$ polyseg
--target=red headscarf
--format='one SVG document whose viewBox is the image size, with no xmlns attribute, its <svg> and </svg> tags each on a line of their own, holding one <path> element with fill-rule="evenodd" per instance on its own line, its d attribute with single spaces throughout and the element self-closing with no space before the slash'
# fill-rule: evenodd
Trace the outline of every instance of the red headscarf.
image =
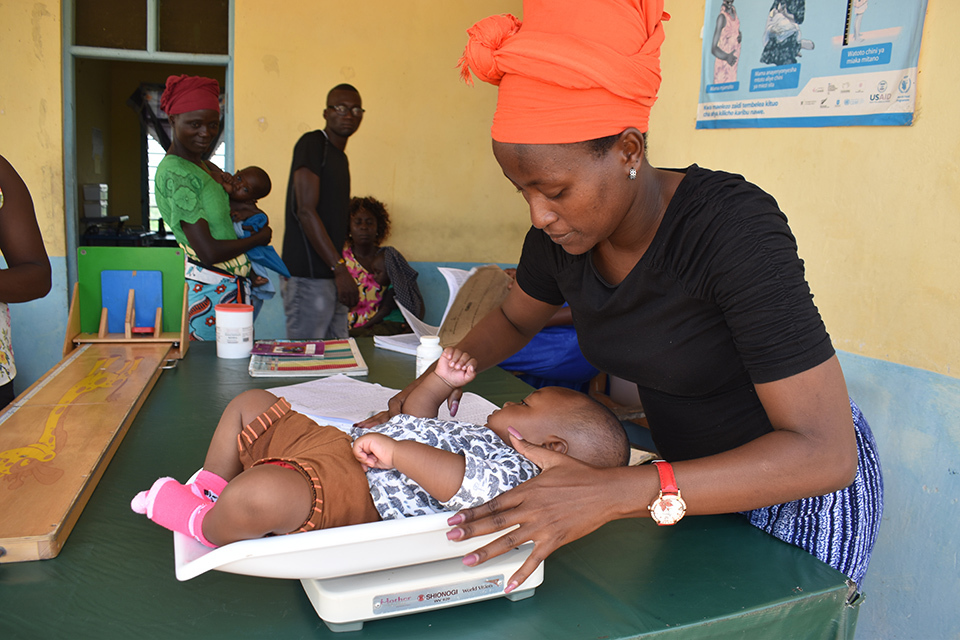
<svg viewBox="0 0 960 640">
<path fill-rule="evenodd" d="M 492 137 L 499 142 L 532 144 L 577 142 L 618 134 L 630 126 L 647 131 L 649 113 L 660 85 L 659 49 L 665 37 L 661 21 L 670 19 L 659 0 L 524 0 L 524 21 L 509 15 L 490 16 L 468 29 L 469 41 L 460 62 L 462 78 L 471 85 L 470 70 L 480 79 L 499 86 L 498 103 L 492 126 Z"/>
<path fill-rule="evenodd" d="M 168 115 L 174 115 L 199 110 L 216 110 L 219 114 L 219 83 L 214 79 L 195 76 L 180 75 L 178 76 L 168 76 L 166 83 L 166 87 L 161 97 L 160 104 L 162 110 Z"/>
</svg>

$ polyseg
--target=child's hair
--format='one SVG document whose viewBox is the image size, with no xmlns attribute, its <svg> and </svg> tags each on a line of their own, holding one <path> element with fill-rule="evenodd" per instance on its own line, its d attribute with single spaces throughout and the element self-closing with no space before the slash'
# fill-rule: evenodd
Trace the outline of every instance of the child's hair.
<svg viewBox="0 0 960 640">
<path fill-rule="evenodd" d="M 377 223 L 377 230 L 376 241 L 378 245 L 386 238 L 389 233 L 390 225 L 389 215 L 384 204 L 373 197 L 368 196 L 366 197 L 353 197 L 350 202 L 349 211 L 350 216 L 362 210 L 366 211 L 375 217 Z"/>
<path fill-rule="evenodd" d="M 267 196 L 270 192 L 272 188 L 272 183 L 269 176 L 265 170 L 257 166 L 250 166 L 240 170 L 244 172 L 250 172 L 255 176 L 262 186 L 262 192 L 251 193 L 253 199 L 259 199 Z"/>
<path fill-rule="evenodd" d="M 587 395 L 570 391 L 582 397 L 582 404 L 564 417 L 563 422 L 568 430 L 567 439 L 575 441 L 579 451 L 586 452 L 583 456 L 578 456 L 582 461 L 597 467 L 615 467 L 628 465 L 630 457 L 630 444 L 622 424 L 609 408 Z"/>
</svg>

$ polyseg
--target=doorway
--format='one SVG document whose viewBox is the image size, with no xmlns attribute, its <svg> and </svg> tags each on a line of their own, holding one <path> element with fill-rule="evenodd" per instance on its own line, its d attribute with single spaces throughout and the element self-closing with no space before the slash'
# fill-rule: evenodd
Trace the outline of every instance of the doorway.
<svg viewBox="0 0 960 640">
<path fill-rule="evenodd" d="M 77 280 L 77 248 L 83 244 L 111 244 L 123 246 L 146 246 L 168 242 L 150 215 L 151 150 L 155 161 L 158 147 L 130 99 L 144 86 L 162 86 L 169 75 L 199 75 L 217 79 L 224 94 L 224 130 L 222 154 L 217 160 L 226 171 L 233 170 L 232 64 L 233 0 L 70 0 L 63 0 L 64 71 L 64 169 L 68 291 Z"/>
</svg>

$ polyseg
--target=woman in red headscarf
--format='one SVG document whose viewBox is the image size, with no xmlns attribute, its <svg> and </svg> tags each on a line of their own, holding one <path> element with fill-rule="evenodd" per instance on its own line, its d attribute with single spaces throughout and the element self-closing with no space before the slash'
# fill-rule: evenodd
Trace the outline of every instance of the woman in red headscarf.
<svg viewBox="0 0 960 640">
<path fill-rule="evenodd" d="M 182 75 L 168 77 L 160 108 L 168 115 L 173 130 L 171 145 L 156 172 L 155 191 L 158 208 L 164 220 L 187 255 L 186 274 L 189 286 L 189 321 L 191 339 L 215 341 L 215 305 L 228 302 L 249 302 L 251 264 L 245 252 L 255 247 L 269 244 L 273 233 L 268 225 L 248 237 L 238 238 L 231 220 L 229 198 L 222 185 L 224 173 L 205 158 L 218 134 L 220 125 L 219 86 L 215 79 Z"/>
<path fill-rule="evenodd" d="M 583 354 L 598 369 L 636 383 L 657 449 L 665 461 L 637 467 L 597 469 L 514 438 L 512 444 L 544 471 L 536 478 L 486 504 L 451 517 L 448 539 L 461 540 L 519 525 L 515 529 L 463 559 L 476 565 L 532 539 L 536 548 L 506 587 L 511 592 L 556 548 L 621 517 L 651 517 L 662 525 L 676 524 L 685 514 L 744 513 L 755 526 L 810 552 L 860 583 L 866 570 L 882 512 L 882 483 L 875 443 L 861 412 L 847 396 L 843 373 L 810 292 L 794 238 L 774 199 L 741 177 L 694 166 L 678 170 L 661 170 L 647 163 L 646 123 L 660 83 L 659 51 L 663 36 L 663 0 L 525 0 L 523 23 L 509 15 L 489 18 L 472 27 L 462 69 L 500 87 L 492 129 L 494 154 L 504 173 L 528 203 L 531 219 L 514 286 L 499 309 L 486 316 L 457 346 L 476 357 L 481 368 L 493 366 L 523 346 L 565 301 L 569 304 Z M 391 400 L 390 413 L 401 412 L 406 390 Z"/>
</svg>

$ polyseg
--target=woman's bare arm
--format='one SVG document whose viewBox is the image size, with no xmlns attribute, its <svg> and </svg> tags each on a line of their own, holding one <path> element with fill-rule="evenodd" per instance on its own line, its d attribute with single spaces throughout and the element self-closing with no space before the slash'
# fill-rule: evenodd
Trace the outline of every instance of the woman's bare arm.
<svg viewBox="0 0 960 640">
<path fill-rule="evenodd" d="M 477 360 L 476 371 L 482 371 L 498 364 L 506 358 L 520 350 L 550 319 L 559 307 L 541 302 L 524 293 L 520 287 L 512 287 L 503 303 L 478 322 L 456 347 L 470 354 Z M 422 379 L 433 371 L 432 365 L 425 374 L 413 382 L 389 401 L 389 409 L 357 424 L 359 428 L 368 428 L 384 422 L 392 416 L 405 412 L 403 405 L 411 391 L 419 385 Z M 447 397 L 451 412 L 455 414 L 455 406 L 462 394 L 459 389 L 453 389 Z"/>
<path fill-rule="evenodd" d="M 836 356 L 823 364 L 786 379 L 756 386 L 757 392 L 775 430 L 734 450 L 700 459 L 674 463 L 675 476 L 689 515 L 739 512 L 840 490 L 852 483 L 858 465 L 855 436 L 845 382 Z M 479 507 L 464 511 L 451 518 L 451 539 L 464 539 L 499 531 L 514 525 L 520 526 L 464 559 L 469 564 L 476 564 L 502 554 L 530 539 L 536 543 L 533 554 L 509 581 L 519 584 L 529 576 L 539 563 L 560 546 L 581 537 L 612 520 L 629 517 L 649 517 L 647 508 L 659 493 L 659 477 L 653 466 L 595 469 L 567 457 L 519 441 L 516 448 L 544 470 L 539 476 Z"/>
<path fill-rule="evenodd" d="M 206 220 L 200 219 L 194 223 L 181 222 L 181 227 L 189 243 L 202 263 L 208 265 L 214 265 L 235 258 L 249 250 L 255 247 L 269 244 L 272 237 L 272 230 L 267 224 L 257 232 L 252 234 L 248 237 L 234 240 L 220 240 L 213 238 Z"/>
<path fill-rule="evenodd" d="M 0 189 L 4 203 L 0 209 L 0 250 L 8 267 L 0 271 L 0 302 L 13 303 L 24 302 L 44 297 L 51 289 L 51 268 L 37 221 L 33 202 L 27 187 L 12 165 L 0 155 Z"/>
</svg>

